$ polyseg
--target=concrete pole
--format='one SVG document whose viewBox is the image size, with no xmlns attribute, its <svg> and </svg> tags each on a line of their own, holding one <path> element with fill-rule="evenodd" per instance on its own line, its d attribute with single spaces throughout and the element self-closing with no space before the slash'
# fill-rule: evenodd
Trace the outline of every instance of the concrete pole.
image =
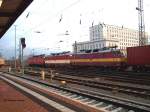
<svg viewBox="0 0 150 112">
<path fill-rule="evenodd" d="M 20 48 L 22 48 L 22 52 L 20 53 L 22 53 L 21 57 L 22 63 L 22 74 L 24 74 L 24 60 L 23 56 L 24 58 L 23 47 Z"/>
<path fill-rule="evenodd" d="M 15 72 L 16 70 L 16 24 L 15 26 Z"/>
</svg>

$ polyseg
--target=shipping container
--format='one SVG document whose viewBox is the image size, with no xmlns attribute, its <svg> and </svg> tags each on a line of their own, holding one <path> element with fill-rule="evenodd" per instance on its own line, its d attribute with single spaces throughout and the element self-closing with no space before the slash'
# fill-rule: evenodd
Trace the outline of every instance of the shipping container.
<svg viewBox="0 0 150 112">
<path fill-rule="evenodd" d="M 150 45 L 146 45 L 148 46 L 144 46 L 132 47 L 127 48 L 127 63 L 130 65 L 134 65 L 141 66 L 150 65 Z"/>
</svg>

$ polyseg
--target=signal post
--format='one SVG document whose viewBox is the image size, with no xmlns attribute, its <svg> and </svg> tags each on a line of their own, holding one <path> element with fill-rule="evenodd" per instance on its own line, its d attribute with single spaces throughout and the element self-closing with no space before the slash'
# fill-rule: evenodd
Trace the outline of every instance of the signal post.
<svg viewBox="0 0 150 112">
<path fill-rule="evenodd" d="M 20 38 L 20 60 L 21 64 L 22 74 L 24 74 L 24 66 L 23 55 L 24 55 L 23 51 L 26 46 L 25 42 L 25 38 Z"/>
</svg>

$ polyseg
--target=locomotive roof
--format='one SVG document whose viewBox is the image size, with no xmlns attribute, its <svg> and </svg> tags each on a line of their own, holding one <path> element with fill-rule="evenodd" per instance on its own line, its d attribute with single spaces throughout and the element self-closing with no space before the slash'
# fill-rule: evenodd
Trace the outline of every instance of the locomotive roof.
<svg viewBox="0 0 150 112">
<path fill-rule="evenodd" d="M 76 55 L 80 55 L 85 54 L 83 55 L 88 54 L 92 54 L 105 53 L 113 52 L 114 54 L 114 52 L 121 53 L 122 53 L 120 49 L 117 49 L 113 50 L 107 50 L 96 52 L 84 53 L 86 52 L 78 53 L 69 53 L 71 52 L 65 53 L 56 53 L 49 55 L 45 56 L 44 54 L 32 56 L 31 58 L 34 57 L 32 58 L 37 57 L 41 57 L 45 58 L 46 57 L 59 56 L 69 56 Z"/>
<path fill-rule="evenodd" d="M 88 53 L 84 52 L 76 53 L 79 54 L 89 54 L 98 53 L 102 53 L 113 52 L 122 51 L 120 49 L 116 49 L 110 50 L 111 49 L 107 50 L 103 50 L 96 52 L 92 52 Z"/>
<path fill-rule="evenodd" d="M 114 50 L 107 50 L 96 52 L 84 53 L 86 52 L 76 53 L 71 53 L 63 54 L 49 55 L 45 57 L 54 56 L 66 56 L 64 55 L 69 56 L 75 55 L 82 54 L 80 55 L 85 54 L 93 54 L 104 53 L 115 52 L 120 53 L 122 52 L 118 49 Z"/>
</svg>

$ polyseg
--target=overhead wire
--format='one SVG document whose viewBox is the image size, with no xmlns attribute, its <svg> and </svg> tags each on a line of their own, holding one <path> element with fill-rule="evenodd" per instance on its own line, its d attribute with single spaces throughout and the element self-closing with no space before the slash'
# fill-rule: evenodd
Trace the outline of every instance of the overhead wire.
<svg viewBox="0 0 150 112">
<path fill-rule="evenodd" d="M 25 15 L 24 19 L 28 19 L 32 14 L 31 11 L 28 11 Z M 47 2 L 48 0 L 44 0 L 40 5 L 42 7 L 38 8 L 39 9 L 43 8 Z M 30 32 L 27 31 L 24 31 L 24 29 L 21 30 L 23 31 L 23 34 L 21 34 L 19 33 L 19 35 L 16 36 L 23 36 L 24 34 L 29 34 Z M 20 27 L 19 30 L 22 27 L 25 27 L 21 25 L 17 25 L 18 27 Z M 26 24 L 26 21 L 23 22 L 24 24 Z M 38 0 L 35 0 L 35 1 L 38 1 Z M 36 8 L 37 9 L 37 8 Z M 28 32 L 28 33 L 27 32 Z"/>
<path fill-rule="evenodd" d="M 61 23 L 63 16 L 62 18 L 62 14 L 61 13 L 70 8 L 79 3 L 81 0 L 78 0 L 72 3 L 66 7 L 57 12 L 53 17 L 49 17 L 43 20 L 43 21 L 31 28 L 26 32 L 24 33 L 30 33 L 32 31 L 40 26 L 40 27 L 45 24 L 46 24 L 47 21 L 50 21 L 54 18 L 60 14 L 61 14 L 61 20 L 59 20 Z M 28 32 L 29 30 L 30 32 Z"/>
</svg>

